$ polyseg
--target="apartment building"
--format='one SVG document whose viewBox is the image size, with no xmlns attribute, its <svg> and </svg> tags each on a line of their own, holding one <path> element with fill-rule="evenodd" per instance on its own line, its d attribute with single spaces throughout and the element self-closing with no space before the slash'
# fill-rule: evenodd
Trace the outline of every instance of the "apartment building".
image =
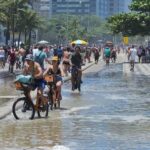
<svg viewBox="0 0 150 150">
<path fill-rule="evenodd" d="M 68 14 L 66 13 L 77 15 L 93 14 L 96 14 L 95 4 L 96 0 L 91 0 L 93 1 L 89 0 L 52 0 L 52 15 L 59 14 L 63 14 L 61 13 Z"/>
<path fill-rule="evenodd" d="M 127 12 L 129 11 L 128 6 L 131 2 L 131 0 L 35 0 L 37 1 L 33 1 L 33 8 L 42 16 L 49 18 L 53 15 L 60 14 L 65 14 L 84 15 L 96 15 L 100 17 L 101 19 L 105 19 L 110 16 L 116 14 L 123 12 Z"/>
<path fill-rule="evenodd" d="M 50 19 L 52 14 L 52 0 L 35 0 L 37 1 L 32 1 L 32 5 L 34 10 L 41 16 L 45 17 L 46 19 Z"/>
<path fill-rule="evenodd" d="M 97 0 L 96 3 L 96 15 L 100 17 L 101 19 L 105 19 L 110 16 L 124 12 L 128 12 L 129 11 L 128 6 L 131 2 L 131 0 Z"/>
</svg>

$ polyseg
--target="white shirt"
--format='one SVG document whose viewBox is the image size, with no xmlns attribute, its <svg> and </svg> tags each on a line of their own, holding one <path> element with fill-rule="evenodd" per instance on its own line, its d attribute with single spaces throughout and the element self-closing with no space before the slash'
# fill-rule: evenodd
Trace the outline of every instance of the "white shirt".
<svg viewBox="0 0 150 150">
<path fill-rule="evenodd" d="M 131 48 L 130 51 L 130 60 L 134 60 L 135 61 L 137 54 L 137 50 L 135 48 Z"/>
<path fill-rule="evenodd" d="M 35 56 L 35 55 L 38 51 L 38 47 L 37 49 L 33 49 L 32 51 L 33 55 L 34 58 Z"/>
<path fill-rule="evenodd" d="M 50 58 L 52 58 L 54 54 L 54 49 L 52 47 L 49 52 Z"/>
</svg>

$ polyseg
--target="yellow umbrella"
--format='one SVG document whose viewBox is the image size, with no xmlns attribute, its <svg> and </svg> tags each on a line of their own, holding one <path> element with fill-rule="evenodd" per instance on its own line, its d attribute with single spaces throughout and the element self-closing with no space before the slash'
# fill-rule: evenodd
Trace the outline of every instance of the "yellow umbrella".
<svg viewBox="0 0 150 150">
<path fill-rule="evenodd" d="M 71 42 L 71 44 L 82 45 L 87 45 L 89 43 L 83 40 L 74 40 L 76 41 Z"/>
</svg>

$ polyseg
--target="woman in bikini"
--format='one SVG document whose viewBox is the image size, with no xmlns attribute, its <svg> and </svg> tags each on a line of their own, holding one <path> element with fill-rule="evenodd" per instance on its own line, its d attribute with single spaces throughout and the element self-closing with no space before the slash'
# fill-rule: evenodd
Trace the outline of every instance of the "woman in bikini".
<svg viewBox="0 0 150 150">
<path fill-rule="evenodd" d="M 52 75 L 56 76 L 55 77 L 56 87 L 56 94 L 57 92 L 56 96 L 56 100 L 61 100 L 62 99 L 61 92 L 61 88 L 63 81 L 62 83 L 62 78 L 63 74 L 59 64 L 59 60 L 57 56 L 54 56 L 52 59 L 52 65 L 49 65 L 46 70 L 43 74 L 44 78 L 47 74 Z"/>
</svg>

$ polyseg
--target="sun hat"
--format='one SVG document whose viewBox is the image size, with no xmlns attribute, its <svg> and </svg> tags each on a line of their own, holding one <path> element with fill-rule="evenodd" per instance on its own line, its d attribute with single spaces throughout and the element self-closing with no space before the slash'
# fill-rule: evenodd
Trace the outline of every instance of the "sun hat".
<svg viewBox="0 0 150 150">
<path fill-rule="evenodd" d="M 58 61 L 58 57 L 56 56 L 55 55 L 52 59 L 52 61 Z"/>
</svg>

